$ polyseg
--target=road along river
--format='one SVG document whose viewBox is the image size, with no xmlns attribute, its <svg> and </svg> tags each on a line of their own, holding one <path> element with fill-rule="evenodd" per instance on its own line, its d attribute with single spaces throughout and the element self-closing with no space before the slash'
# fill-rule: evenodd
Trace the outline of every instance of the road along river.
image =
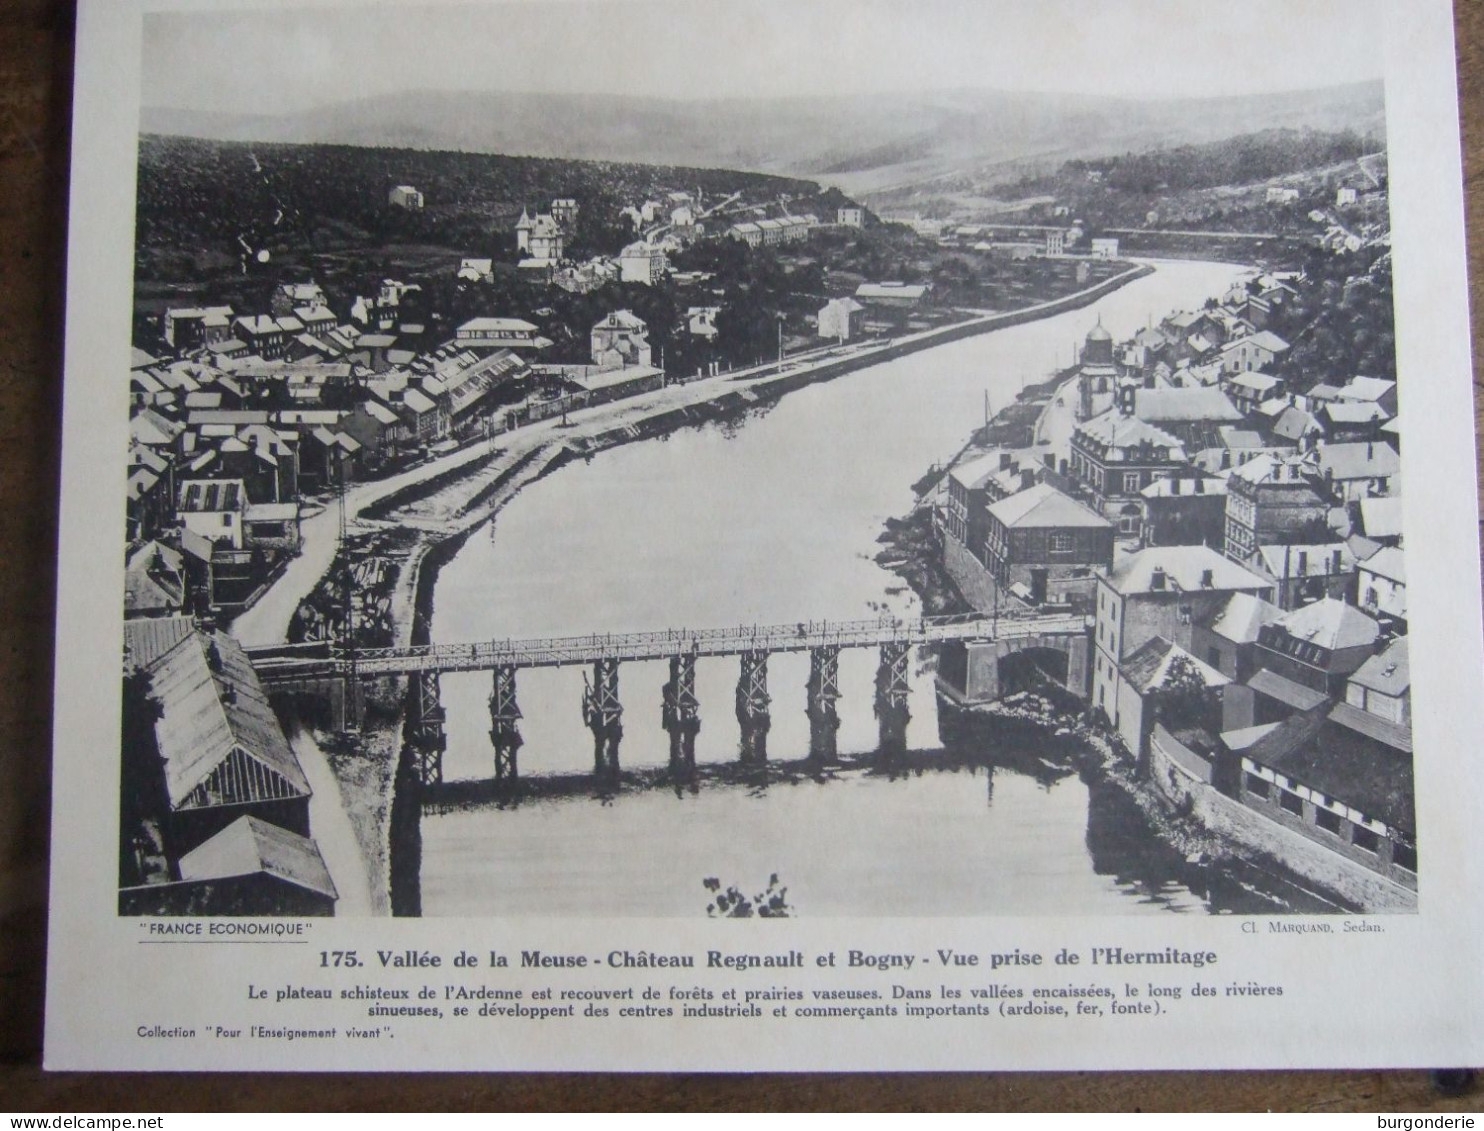
<svg viewBox="0 0 1484 1131">
<path fill-rule="evenodd" d="M 601 453 L 528 486 L 442 568 L 434 590 L 431 635 L 435 642 L 865 617 L 916 614 L 917 599 L 873 560 L 884 521 L 912 506 L 911 483 L 957 447 L 982 416 L 985 391 L 996 408 L 1062 365 L 1098 319 L 1119 339 L 1176 309 L 1198 307 L 1243 274 L 1235 265 L 1164 261 L 1156 271 L 1083 309 L 902 357 L 792 394 L 736 423 L 711 424 Z M 709 784 L 683 795 L 662 788 L 424 814 L 421 904 L 425 915 L 703 915 L 706 876 L 758 892 L 776 872 L 800 914 L 1113 914 L 1157 909 L 1273 910 L 1275 903 L 1238 885 L 1218 894 L 1192 892 L 1183 856 L 1159 852 L 1129 812 L 1075 775 L 1035 772 L 1035 753 L 1007 765 L 888 778 L 848 769 L 834 780 L 755 788 Z M 582 670 L 521 670 L 522 775 L 573 774 L 592 769 L 592 740 L 581 719 Z M 449 779 L 490 776 L 488 675 L 445 676 Z M 669 749 L 659 722 L 663 663 L 631 663 L 621 667 L 624 768 L 663 766 Z M 737 758 L 736 660 L 700 661 L 698 762 L 723 764 Z M 799 759 L 807 752 L 806 655 L 772 657 L 770 758 Z M 871 706 L 874 651 L 841 654 L 840 751 L 871 752 L 878 737 Z M 914 658 L 909 749 L 940 749 L 930 660 Z"/>
</svg>

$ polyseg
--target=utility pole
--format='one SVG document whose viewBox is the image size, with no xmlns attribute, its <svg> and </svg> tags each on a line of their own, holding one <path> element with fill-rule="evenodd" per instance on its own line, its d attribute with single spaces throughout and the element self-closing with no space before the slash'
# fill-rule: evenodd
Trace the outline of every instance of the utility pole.
<svg viewBox="0 0 1484 1131">
<path fill-rule="evenodd" d="M 346 486 L 343 471 L 339 478 L 337 503 L 338 509 L 338 528 L 339 552 L 343 564 L 342 595 L 344 615 L 344 635 L 342 646 L 346 662 L 345 691 L 348 703 L 353 699 L 357 685 L 354 602 L 354 577 L 349 556 L 347 540 L 347 525 Z"/>
</svg>

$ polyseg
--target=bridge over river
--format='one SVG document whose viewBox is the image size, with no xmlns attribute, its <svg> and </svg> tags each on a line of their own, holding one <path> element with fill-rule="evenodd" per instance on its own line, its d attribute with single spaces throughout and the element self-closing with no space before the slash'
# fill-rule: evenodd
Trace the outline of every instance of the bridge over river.
<svg viewBox="0 0 1484 1131">
<path fill-rule="evenodd" d="M 741 761 L 766 763 L 771 700 L 767 680 L 768 657 L 775 652 L 808 652 L 811 657 L 805 707 L 810 723 L 810 758 L 825 761 L 835 758 L 839 697 L 838 655 L 843 648 L 879 648 L 874 697 L 883 754 L 904 751 L 908 709 L 908 659 L 913 646 L 953 648 L 950 686 L 965 699 L 997 698 L 999 661 L 1032 650 L 1059 654 L 1064 685 L 1078 694 L 1086 694 L 1089 618 L 1075 614 L 1002 618 L 969 614 L 911 619 L 890 618 L 613 633 L 343 651 L 327 642 L 249 649 L 255 669 L 268 692 L 328 696 L 338 722 L 356 718 L 362 681 L 387 676 L 410 676 L 407 704 L 423 784 L 441 783 L 444 739 L 439 677 L 444 672 L 490 671 L 493 677 L 490 711 L 495 781 L 513 782 L 518 776 L 517 752 L 522 744 L 515 679 L 520 668 L 589 665 L 582 701 L 583 720 L 594 736 L 594 771 L 600 775 L 616 775 L 623 728 L 618 676 L 622 662 L 668 660 L 671 672 L 663 690 L 662 725 L 669 735 L 672 767 L 693 769 L 701 711 L 695 688 L 695 665 L 699 659 L 737 656 L 740 666 L 734 709 L 741 728 Z"/>
</svg>

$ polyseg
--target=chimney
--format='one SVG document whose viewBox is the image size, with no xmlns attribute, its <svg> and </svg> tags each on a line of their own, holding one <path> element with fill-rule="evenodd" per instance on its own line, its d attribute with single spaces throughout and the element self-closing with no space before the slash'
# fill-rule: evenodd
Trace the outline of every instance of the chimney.
<svg viewBox="0 0 1484 1131">
<path fill-rule="evenodd" d="M 1000 470 L 1006 470 L 1010 468 L 1012 460 L 1011 454 L 1007 451 L 1001 451 L 999 457 L 999 464 Z"/>
<path fill-rule="evenodd" d="M 1368 462 L 1374 458 L 1374 443 L 1368 440 L 1366 454 Z"/>
<path fill-rule="evenodd" d="M 1180 495 L 1180 486 L 1181 480 L 1177 477 L 1172 477 L 1170 481 L 1171 483 L 1171 495 L 1176 496 Z"/>
<path fill-rule="evenodd" d="M 1331 568 L 1330 572 L 1333 574 L 1339 574 L 1342 569 L 1342 555 L 1340 550 L 1333 550 L 1331 557 Z"/>
<path fill-rule="evenodd" d="M 1194 493 L 1199 494 L 1204 494 L 1204 479 L 1198 478 L 1194 480 Z"/>
<path fill-rule="evenodd" d="M 1020 470 L 1021 482 L 1021 489 L 1025 490 L 1035 485 L 1035 472 L 1033 468 L 1025 468 Z"/>
<path fill-rule="evenodd" d="M 1214 570 L 1209 568 L 1202 571 L 1201 580 L 1201 588 L 1210 589 L 1214 587 Z"/>
<path fill-rule="evenodd" d="M 1166 587 L 1166 574 L 1164 568 L 1157 565 L 1152 572 L 1150 582 L 1150 591 L 1163 591 Z"/>
</svg>

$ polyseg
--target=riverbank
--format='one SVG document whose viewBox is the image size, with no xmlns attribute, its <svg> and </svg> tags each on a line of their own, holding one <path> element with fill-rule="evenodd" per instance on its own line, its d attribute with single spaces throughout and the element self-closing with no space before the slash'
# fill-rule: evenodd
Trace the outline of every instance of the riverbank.
<svg viewBox="0 0 1484 1131">
<path fill-rule="evenodd" d="M 777 402 L 789 392 L 929 348 L 1084 307 L 1155 270 L 1141 264 L 1084 292 L 1013 312 L 985 316 L 810 363 L 796 361 L 666 388 L 623 401 L 571 413 L 566 427 L 554 420 L 523 427 L 399 476 L 396 482 L 353 489 L 348 498 L 348 525 L 352 535 L 372 538 L 413 535 L 397 563 L 388 613 L 393 641 L 400 645 L 427 641 L 439 571 L 477 531 L 527 486 L 572 460 L 622 445 L 713 422 L 740 420 Z M 356 750 L 334 760 L 347 805 L 358 813 L 357 832 L 373 871 L 385 878 L 395 854 L 390 827 L 399 789 L 394 766 L 401 752 L 401 729 L 398 717 L 376 717 Z M 386 681 L 373 694 L 380 706 L 400 705 L 406 691 L 405 680 Z M 324 556 L 328 570 L 334 553 Z"/>
<path fill-rule="evenodd" d="M 1126 818 L 1179 862 L 1183 881 L 1195 891 L 1214 882 L 1252 887 L 1251 877 L 1261 877 L 1264 888 L 1280 888 L 1286 910 L 1325 913 L 1361 911 L 1354 902 L 1301 876 L 1272 855 L 1240 843 L 1207 827 L 1194 817 L 1180 812 L 1139 771 L 1136 756 L 1125 748 L 1119 736 L 1093 719 L 1084 704 L 1061 692 L 1061 702 L 1053 702 L 1049 687 L 1046 695 L 1018 693 L 988 705 L 951 706 L 940 702 L 940 709 L 958 712 L 969 724 L 1027 728 L 1060 750 L 1070 741 L 1077 752 L 1072 762 L 1088 784 L 1115 792 L 1123 798 Z M 1032 446 L 1030 441 L 1041 436 L 1048 416 L 1058 410 L 1057 398 L 1070 374 L 1058 373 L 1042 385 L 1030 388 L 976 433 L 941 469 L 936 467 L 913 485 L 917 503 L 905 517 L 887 519 L 880 540 L 883 546 L 876 563 L 899 577 L 917 595 L 926 612 L 958 612 L 971 607 L 943 566 L 943 548 L 932 499 L 938 483 L 958 461 L 975 448 Z M 1039 406 L 1037 418 L 1027 433 L 1025 421 L 1027 406 Z"/>
</svg>

